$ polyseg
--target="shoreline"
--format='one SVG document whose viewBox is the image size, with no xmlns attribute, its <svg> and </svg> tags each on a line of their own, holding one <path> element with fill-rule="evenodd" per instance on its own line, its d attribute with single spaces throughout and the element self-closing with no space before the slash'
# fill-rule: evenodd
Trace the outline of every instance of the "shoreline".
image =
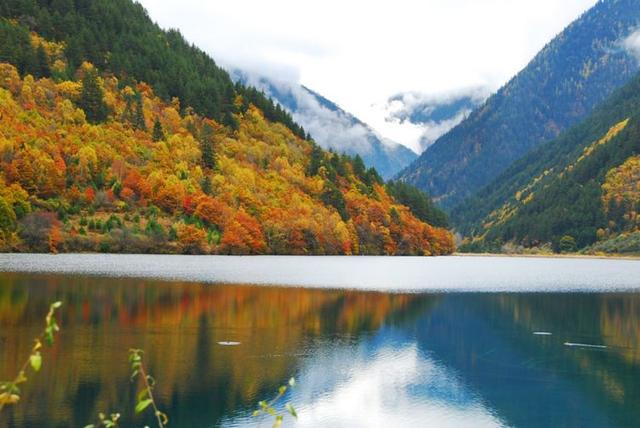
<svg viewBox="0 0 640 428">
<path fill-rule="evenodd" d="M 640 255 L 625 255 L 605 254 L 599 255 L 577 254 L 517 254 L 495 253 L 464 253 L 456 252 L 452 254 L 452 256 L 465 257 L 477 257 L 500 258 L 548 258 L 571 259 L 600 259 L 629 260 L 640 261 Z"/>
</svg>

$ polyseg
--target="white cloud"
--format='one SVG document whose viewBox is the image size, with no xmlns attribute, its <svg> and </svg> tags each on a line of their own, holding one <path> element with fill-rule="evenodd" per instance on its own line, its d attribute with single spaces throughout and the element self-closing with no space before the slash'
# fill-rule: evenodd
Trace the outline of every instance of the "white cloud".
<svg viewBox="0 0 640 428">
<path fill-rule="evenodd" d="M 316 98 L 293 80 L 286 79 L 280 74 L 275 74 L 270 70 L 262 69 L 263 74 L 259 75 L 251 71 L 243 73 L 247 83 L 260 89 L 269 94 L 269 88 L 262 79 L 267 78 L 270 84 L 274 86 L 280 93 L 287 94 L 296 101 L 297 109 L 292 114 L 294 120 L 303 126 L 322 147 L 334 149 L 339 152 L 366 154 L 371 151 L 371 144 L 368 139 L 372 131 L 359 123 L 354 123 L 351 117 L 331 110 L 320 104 Z"/>
<path fill-rule="evenodd" d="M 409 0 L 379 1 L 373 0 L 326 0 L 322 2 L 302 2 L 298 0 L 245 0 L 241 3 L 200 0 L 141 0 L 151 17 L 164 27 L 179 28 L 189 41 L 196 43 L 221 63 L 297 79 L 363 120 L 386 137 L 412 147 L 420 137 L 422 131 L 408 123 L 398 124 L 387 123 L 383 107 L 387 99 L 394 94 L 415 91 L 428 94 L 449 92 L 468 87 L 485 87 L 496 89 L 525 65 L 540 48 L 597 0 L 427 0 L 420 2 Z"/>
<path fill-rule="evenodd" d="M 622 41 L 622 46 L 627 52 L 633 56 L 640 62 L 640 29 L 633 32 L 627 37 Z"/>
<path fill-rule="evenodd" d="M 491 91 L 488 87 L 473 87 L 471 88 L 463 88 L 444 93 L 427 94 L 414 91 L 395 95 L 389 99 L 383 108 L 386 113 L 386 122 L 397 128 L 405 128 L 408 124 L 415 133 L 412 138 L 405 138 L 403 141 L 419 153 L 423 151 L 440 137 L 462 121 L 466 117 L 490 95 Z M 455 105 L 456 102 L 461 102 L 461 105 Z"/>
</svg>

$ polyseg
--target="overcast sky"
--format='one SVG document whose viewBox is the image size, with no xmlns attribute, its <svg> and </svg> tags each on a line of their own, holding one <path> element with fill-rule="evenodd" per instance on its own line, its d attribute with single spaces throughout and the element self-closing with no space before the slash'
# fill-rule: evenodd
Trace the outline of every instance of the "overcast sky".
<svg viewBox="0 0 640 428">
<path fill-rule="evenodd" d="M 384 136 L 414 148 L 420 131 L 407 124 L 389 122 L 384 107 L 388 98 L 396 94 L 409 91 L 427 94 L 443 94 L 483 86 L 495 90 L 526 65 L 535 53 L 567 25 L 594 4 L 596 0 L 399 0 L 388 1 L 334 0 L 314 1 L 292 0 L 247 0 L 235 1 L 203 0 L 141 0 L 153 19 L 165 28 L 178 28 L 186 38 L 208 52 L 222 65 L 239 67 L 288 80 L 296 80 L 323 95 L 371 125 Z"/>
</svg>

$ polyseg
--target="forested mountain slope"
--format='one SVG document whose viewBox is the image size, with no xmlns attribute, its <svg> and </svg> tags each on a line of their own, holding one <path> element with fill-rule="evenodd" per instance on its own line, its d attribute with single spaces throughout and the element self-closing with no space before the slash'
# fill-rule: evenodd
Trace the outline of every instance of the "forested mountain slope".
<svg viewBox="0 0 640 428">
<path fill-rule="evenodd" d="M 72 71 L 67 42 L 48 41 L 19 20 L 0 19 L 0 30 L 7 36 L 2 48 L 12 56 L 0 65 L 0 249 L 7 251 L 75 251 L 252 254 L 440 254 L 453 252 L 452 234 L 419 220 L 409 209 L 390 196 L 375 169 L 367 169 L 360 159 L 326 152 L 312 142 L 297 135 L 295 124 L 271 122 L 258 106 L 274 104 L 254 89 L 235 85 L 232 105 L 222 108 L 218 121 L 174 96 L 169 100 L 157 95 L 153 87 L 128 75 L 121 76 L 106 64 L 106 71 L 85 61 Z"/>
<path fill-rule="evenodd" d="M 250 84 L 260 89 L 283 106 L 292 116 L 294 120 L 306 129 L 321 147 L 339 153 L 345 153 L 352 156 L 360 156 L 366 165 L 375 168 L 384 179 L 390 179 L 417 158 L 417 154 L 400 144 L 385 140 L 380 136 L 369 126 L 351 114 L 345 111 L 336 104 L 310 89 L 298 84 L 254 75 L 239 71 L 235 71 L 231 74 L 245 84 Z"/>
<path fill-rule="evenodd" d="M 640 223 L 638 215 L 640 204 L 640 76 L 636 76 L 601 105 L 586 120 L 567 131 L 557 139 L 542 145 L 517 162 L 467 204 L 452 213 L 463 234 L 473 237 L 465 246 L 466 251 L 500 251 L 502 245 L 509 242 L 526 247 L 550 246 L 557 251 L 581 249 L 596 243 L 604 250 L 621 251 L 622 245 L 617 249 L 607 246 L 604 242 L 614 239 L 620 243 L 621 237 L 630 236 L 637 232 Z M 635 249 L 628 246 L 625 251 L 640 252 L 639 240 Z"/>
<path fill-rule="evenodd" d="M 605 0 L 598 3 L 553 40 L 516 76 L 464 121 L 442 137 L 401 174 L 401 178 L 426 191 L 445 207 L 452 208 L 490 182 L 517 160 L 537 145 L 555 138 L 564 130 L 584 119 L 601 102 L 630 79 L 638 69 L 638 61 L 624 49 L 622 42 L 640 23 L 640 3 L 636 0 Z"/>
<path fill-rule="evenodd" d="M 291 117 L 260 92 L 233 83 L 227 72 L 218 66 L 206 53 L 186 41 L 177 30 L 164 31 L 151 21 L 146 11 L 141 5 L 130 0 L 3 0 L 0 4 L 0 16 L 11 19 L 20 26 L 8 26 L 4 21 L 0 30 L 0 40 L 13 41 L 0 44 L 0 61 L 8 62 L 16 65 L 21 73 L 29 73 L 37 77 L 48 77 L 50 72 L 57 78 L 70 78 L 84 61 L 90 62 L 103 72 L 112 72 L 124 82 L 143 81 L 152 86 L 156 94 L 165 101 L 170 101 L 173 96 L 180 99 L 182 108 L 191 107 L 198 113 L 231 127 L 237 127 L 233 116 L 237 111 L 234 100 L 239 93 L 250 102 L 260 107 L 267 119 L 285 124 L 297 135 L 304 138 L 306 132 L 293 121 Z M 44 38 L 62 44 L 66 63 L 53 66 L 51 70 L 42 69 L 42 53 L 33 48 L 29 40 L 28 31 L 16 31 L 17 29 L 34 31 Z"/>
</svg>

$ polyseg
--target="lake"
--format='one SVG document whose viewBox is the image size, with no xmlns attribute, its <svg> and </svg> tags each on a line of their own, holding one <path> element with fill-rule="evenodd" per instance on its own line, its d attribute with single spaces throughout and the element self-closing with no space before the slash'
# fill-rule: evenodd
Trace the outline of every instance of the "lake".
<svg viewBox="0 0 640 428">
<path fill-rule="evenodd" d="M 154 420 L 132 415 L 136 391 L 129 379 L 128 348 L 143 348 L 149 370 L 157 379 L 156 393 L 160 407 L 170 415 L 170 427 L 224 427 L 271 426 L 270 420 L 251 417 L 258 401 L 271 398 L 292 375 L 298 383 L 281 404 L 291 400 L 300 415 L 295 427 L 471 426 L 476 427 L 617 427 L 638 426 L 640 419 L 640 261 L 627 260 L 466 257 L 420 258 L 334 257 L 247 257 L 87 255 L 0 255 L 0 341 L 0 380 L 13 377 L 40 330 L 50 301 L 63 300 L 60 316 L 61 333 L 53 348 L 44 350 L 43 370 L 28 381 L 20 404 L 0 413 L 0 427 L 81 427 L 96 420 L 98 412 L 122 412 L 124 426 L 152 426 Z"/>
</svg>

